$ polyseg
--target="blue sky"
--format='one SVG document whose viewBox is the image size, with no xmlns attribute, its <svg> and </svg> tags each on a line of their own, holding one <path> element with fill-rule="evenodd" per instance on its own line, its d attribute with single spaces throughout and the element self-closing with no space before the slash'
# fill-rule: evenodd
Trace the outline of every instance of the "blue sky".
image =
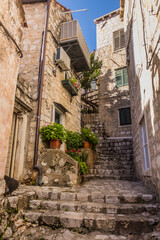
<svg viewBox="0 0 160 240">
<path fill-rule="evenodd" d="M 120 0 L 57 0 L 58 2 L 62 4 L 66 7 L 72 10 L 88 9 L 88 12 L 72 13 L 73 18 L 78 20 L 80 24 L 83 33 L 89 48 L 91 52 L 95 49 L 96 49 L 96 26 L 93 20 L 97 18 L 115 10 L 119 8 L 120 4 Z"/>
</svg>

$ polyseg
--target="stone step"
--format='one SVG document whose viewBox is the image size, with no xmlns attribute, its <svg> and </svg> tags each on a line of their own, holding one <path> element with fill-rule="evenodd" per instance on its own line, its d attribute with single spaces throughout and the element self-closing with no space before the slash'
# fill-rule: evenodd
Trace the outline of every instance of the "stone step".
<svg viewBox="0 0 160 240">
<path fill-rule="evenodd" d="M 109 163 L 99 164 L 95 163 L 93 166 L 93 169 L 107 169 L 105 170 L 109 169 L 112 170 L 110 169 L 115 170 L 117 170 L 123 168 L 121 169 L 127 170 L 131 170 L 133 169 L 133 165 L 123 165 L 119 163 L 115 164 L 117 163 Z"/>
<path fill-rule="evenodd" d="M 90 169 L 89 172 L 91 174 L 99 175 L 101 176 L 112 177 L 116 176 L 114 177 L 121 177 L 126 178 L 124 177 L 132 176 L 134 172 L 132 171 L 134 170 L 128 170 L 121 168 L 123 169 L 112 169 L 114 170 L 102 168 L 100 170 L 99 168 L 97 169 L 93 168 L 95 169 Z"/>
<path fill-rule="evenodd" d="M 110 215 L 99 213 L 90 213 L 82 212 L 56 211 L 40 210 L 38 211 L 29 211 L 24 213 L 24 217 L 25 221 L 35 223 L 39 223 L 39 225 L 47 225 L 53 227 L 60 227 L 77 230 L 86 229 L 90 231 L 97 230 L 102 232 L 118 234 L 125 234 L 129 232 L 136 233 L 142 233 L 151 232 L 154 224 L 158 221 L 157 217 L 150 216 L 146 217 L 140 214 L 130 215 L 125 216 L 121 214 L 115 214 L 117 215 L 111 214 Z"/>
<path fill-rule="evenodd" d="M 108 175 L 104 174 L 106 175 L 98 174 L 88 174 L 84 175 L 84 181 L 87 181 L 95 179 L 99 179 L 114 180 L 123 180 L 132 181 L 136 180 L 135 176 L 130 174 L 128 175 L 121 175 L 123 176 L 117 175 Z"/>
<path fill-rule="evenodd" d="M 144 194 L 140 192 L 138 193 L 129 193 L 121 192 L 121 194 L 111 194 L 111 192 L 108 196 L 107 193 L 102 193 L 93 191 L 92 193 L 89 193 L 85 191 L 76 192 L 72 191 L 69 192 L 65 191 L 61 192 L 56 189 L 55 190 L 53 189 L 52 191 L 38 190 L 35 194 L 32 199 L 44 200 L 48 200 L 73 201 L 88 202 L 107 203 L 154 203 L 156 200 L 156 196 L 152 194 Z"/>
<path fill-rule="evenodd" d="M 96 213 L 117 214 L 130 214 L 143 213 L 147 212 L 147 214 L 155 214 L 159 211 L 160 207 L 159 204 L 125 204 L 115 204 L 105 203 L 85 202 L 80 202 L 76 201 L 70 202 L 60 201 L 40 200 L 31 200 L 29 205 L 29 209 L 38 210 L 43 210 L 41 209 L 48 210 L 59 210 L 68 211 L 81 212 L 83 211 L 92 213 Z"/>
</svg>

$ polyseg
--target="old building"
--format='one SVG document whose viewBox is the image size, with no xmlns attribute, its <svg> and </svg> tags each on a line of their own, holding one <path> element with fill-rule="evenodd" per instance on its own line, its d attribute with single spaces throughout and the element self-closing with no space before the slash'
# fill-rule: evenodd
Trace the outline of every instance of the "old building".
<svg viewBox="0 0 160 240">
<path fill-rule="evenodd" d="M 124 19 L 124 23 L 126 36 L 126 46 L 129 80 L 131 104 L 133 137 L 134 160 L 137 176 L 146 183 L 149 184 L 160 194 L 160 123 L 159 119 L 160 115 L 160 110 L 159 106 L 160 102 L 160 28 L 160 0 L 131 0 L 133 1 L 125 0 L 121 0 L 121 18 Z"/>
<path fill-rule="evenodd" d="M 23 33 L 22 48 L 24 56 L 20 63 L 14 113 L 15 124 L 13 121 L 12 127 L 14 135 L 10 137 L 10 150 L 8 154 L 8 159 L 6 169 L 6 174 L 19 180 L 26 180 L 31 179 L 33 168 L 40 171 L 42 164 L 38 160 L 39 152 L 44 148 L 44 144 L 39 139 L 39 128 L 45 124 L 52 122 L 62 123 L 67 129 L 75 131 L 80 131 L 80 93 L 72 85 L 68 79 L 76 77 L 77 73 L 89 68 L 89 57 L 90 53 L 77 20 L 73 20 L 71 13 L 65 13 L 70 11 L 54 0 L 49 1 L 45 0 L 22 0 L 28 27 Z M 17 102 L 19 109 L 17 113 Z"/>
<path fill-rule="evenodd" d="M 120 10 L 118 9 L 101 17 L 96 19 L 95 21 L 97 29 L 97 55 L 103 63 L 102 70 L 101 68 L 102 73 L 99 82 L 99 118 L 101 122 L 104 122 L 105 130 L 109 137 L 132 137 L 131 128 L 130 103 L 127 68 L 126 63 L 125 39 L 123 23 L 120 20 Z"/>
<path fill-rule="evenodd" d="M 14 104 L 15 93 L 17 80 L 19 63 L 22 56 L 21 48 L 22 30 L 24 26 L 25 22 L 25 18 L 23 10 L 21 0 L 5 1 L 2 0 L 0 10 L 0 66 L 1 64 L 0 73 L 0 132 L 0 190 L 0 195 L 4 190 L 4 183 L 3 179 L 5 172 L 5 166 L 7 158 L 8 146 L 10 132 L 12 119 L 12 115 Z"/>
</svg>

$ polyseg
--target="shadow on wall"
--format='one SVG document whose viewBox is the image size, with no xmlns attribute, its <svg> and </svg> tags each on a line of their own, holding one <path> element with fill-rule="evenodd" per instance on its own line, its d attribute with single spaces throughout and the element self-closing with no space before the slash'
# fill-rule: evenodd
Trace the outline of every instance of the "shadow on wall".
<svg viewBox="0 0 160 240">
<path fill-rule="evenodd" d="M 130 103 L 129 90 L 126 89 L 126 86 L 118 88 L 116 87 L 115 82 L 115 78 L 112 78 L 113 74 L 111 69 L 108 69 L 106 73 L 102 76 L 100 77 L 99 82 L 99 119 L 105 123 L 105 127 L 107 132 L 109 135 L 113 134 L 113 130 L 118 133 L 118 126 L 119 122 L 118 115 L 118 109 L 130 106 Z"/>
<path fill-rule="evenodd" d="M 146 80 L 142 78 L 142 73 L 145 69 L 145 64 L 143 64 L 143 68 L 139 72 L 136 67 L 133 44 L 133 27 L 131 31 L 130 27 L 132 27 L 131 21 L 128 25 L 126 34 L 131 33 L 129 38 L 127 41 L 128 43 L 126 47 L 127 49 L 127 54 L 130 58 L 130 61 L 128 63 L 128 68 L 129 84 L 131 104 L 132 127 L 133 141 L 133 145 L 134 163 L 137 177 L 141 180 L 147 185 L 151 186 L 153 190 L 160 194 L 160 163 L 159 159 L 160 153 L 160 120 L 159 122 L 160 114 L 160 60 L 157 54 L 154 55 L 150 68 L 151 78 L 147 80 L 152 82 L 145 82 L 146 89 L 149 84 L 153 87 L 149 90 L 154 93 L 149 95 L 154 97 L 147 100 L 144 106 L 142 100 L 145 99 L 146 90 L 142 91 L 140 87 L 140 82 Z M 150 168 L 149 175 L 145 174 L 143 149 L 142 148 L 142 138 L 140 128 L 140 122 L 144 115 L 145 117 L 145 121 L 148 138 L 148 144 L 150 164 Z"/>
</svg>

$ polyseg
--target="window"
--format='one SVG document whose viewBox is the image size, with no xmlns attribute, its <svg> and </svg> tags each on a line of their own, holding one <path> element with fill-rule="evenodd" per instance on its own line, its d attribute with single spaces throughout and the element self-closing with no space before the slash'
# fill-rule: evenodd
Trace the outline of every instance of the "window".
<svg viewBox="0 0 160 240">
<path fill-rule="evenodd" d="M 147 136 L 145 122 L 144 116 L 140 124 L 141 131 L 142 143 L 143 152 L 144 158 L 144 162 L 145 170 L 148 170 L 150 167 L 149 162 L 149 158 L 148 145 Z"/>
<path fill-rule="evenodd" d="M 130 107 L 125 108 L 119 109 L 119 117 L 120 125 L 130 125 L 131 123 L 131 118 Z"/>
<path fill-rule="evenodd" d="M 127 67 L 119 69 L 117 69 L 115 71 L 115 77 L 116 83 L 116 87 L 121 87 L 127 85 L 128 85 L 128 76 Z"/>
<path fill-rule="evenodd" d="M 119 30 L 113 33 L 113 46 L 115 52 L 117 50 L 125 47 L 125 38 L 124 29 L 120 29 L 122 30 Z"/>
</svg>

